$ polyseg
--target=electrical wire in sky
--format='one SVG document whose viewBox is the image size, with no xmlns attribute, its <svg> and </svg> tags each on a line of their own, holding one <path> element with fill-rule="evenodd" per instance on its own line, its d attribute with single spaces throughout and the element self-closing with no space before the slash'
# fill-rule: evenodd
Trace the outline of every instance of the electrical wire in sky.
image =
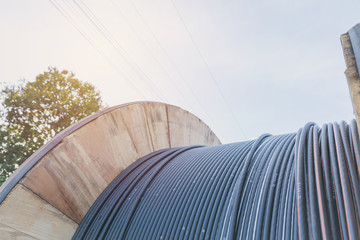
<svg viewBox="0 0 360 240">
<path fill-rule="evenodd" d="M 99 55 L 103 57 L 109 65 L 115 69 L 120 75 L 122 75 L 125 80 L 126 81 L 136 90 L 141 97 L 147 100 L 148 99 L 142 91 L 130 80 L 131 78 L 124 72 L 119 69 L 113 62 L 103 51 L 81 28 L 76 22 L 74 18 L 64 10 L 64 8 L 54 0 L 48 0 L 62 16 L 74 27 L 89 44 L 97 51 Z"/>
<path fill-rule="evenodd" d="M 77 19 L 82 19 L 79 17 L 83 15 L 90 25 L 95 27 L 95 31 L 114 49 L 117 56 L 130 66 L 134 71 L 140 80 L 141 80 L 152 89 L 156 89 L 152 93 L 159 99 L 163 100 L 164 102 L 165 98 L 143 71 L 122 47 L 118 43 L 115 38 L 115 44 L 114 39 L 112 35 L 107 35 L 107 30 L 100 21 L 100 25 L 92 18 L 89 13 L 84 10 L 79 4 L 74 1 L 76 5 L 77 9 L 79 9 L 82 14 L 76 14 Z M 84 35 L 84 31 L 81 30 L 81 26 L 77 24 L 75 19 L 58 3 L 57 4 L 55 0 L 51 0 L 51 2 L 62 15 L 70 21 L 73 26 L 77 25 L 76 29 Z M 115 68 L 117 72 L 122 72 L 125 77 L 125 81 L 129 83 L 133 86 L 136 86 L 136 90 L 140 92 L 142 97 L 146 100 L 148 100 L 139 88 L 132 80 L 135 80 L 128 74 L 124 74 L 124 69 L 120 67 L 115 64 L 110 64 Z M 75 7 L 74 9 L 69 2 L 65 0 L 65 4 L 67 5 L 70 10 L 74 12 Z M 101 44 L 96 44 L 93 39 L 93 46 Z M 88 35 L 86 37 L 87 41 L 90 39 Z M 119 71 L 120 68 L 123 71 Z M 101 54 L 102 56 L 105 54 Z"/>
<path fill-rule="evenodd" d="M 172 85 L 173 87 L 187 104 L 191 108 L 193 108 L 193 105 L 191 103 L 179 89 L 179 88 L 176 83 L 165 69 L 158 59 L 159 58 L 156 58 L 152 52 L 148 47 L 144 41 L 139 35 L 137 31 L 131 24 L 124 15 L 120 8 L 118 6 L 114 1 L 115 0 L 111 0 L 112 3 L 115 7 L 120 16 L 129 27 L 139 41 L 144 47 L 149 54 L 159 67 L 163 73 Z"/>
<path fill-rule="evenodd" d="M 185 85 L 190 91 L 190 92 L 200 106 L 201 108 L 212 123 L 217 127 L 216 123 L 208 113 L 205 109 L 205 108 L 198 96 L 194 91 L 193 89 L 185 79 L 183 75 L 167 51 L 150 26 L 132 0 L 128 0 L 131 5 L 141 20 L 152 36 L 159 47 L 175 70 L 179 77 Z M 114 0 L 111 0 L 114 5 L 119 9 L 117 5 L 114 2 Z"/>
<path fill-rule="evenodd" d="M 114 49 L 117 56 L 128 64 L 135 73 L 135 75 L 153 90 L 152 94 L 156 95 L 160 99 L 166 99 L 166 98 L 151 79 L 141 68 L 127 51 L 121 45 L 114 36 L 99 19 L 82 0 L 73 0 L 74 7 L 70 2 L 64 0 L 64 1 L 72 12 L 76 12 L 75 17 L 71 17 L 71 14 L 67 13 L 65 8 L 62 8 L 59 3 L 56 3 L 56 0 L 49 0 L 62 14 L 85 38 L 98 52 L 101 52 L 101 55 L 107 59 L 107 62 L 111 61 L 99 47 L 96 47 L 96 40 L 91 39 L 91 30 L 95 29 L 95 33 L 108 43 Z M 212 73 L 205 58 L 200 51 L 196 43 L 174 2 L 172 0 L 172 3 L 180 19 L 204 65 L 211 78 L 214 82 L 216 87 L 219 92 L 221 97 L 232 115 L 243 135 L 245 136 L 237 118 L 226 99 L 218 83 Z M 182 75 L 174 62 L 171 58 L 168 53 L 154 33 L 149 25 L 131 0 L 128 0 L 152 35 L 156 42 L 178 74 L 180 78 L 190 90 L 193 95 L 211 121 L 215 123 L 205 110 L 197 96 Z M 152 57 L 160 67 L 164 74 L 170 79 L 170 83 L 174 85 L 175 89 L 190 106 L 193 107 L 188 101 L 182 92 L 178 89 L 176 85 L 157 59 L 151 52 L 143 41 L 136 32 L 136 31 L 128 22 L 128 24 L 140 41 L 145 47 Z M 131 81 L 129 75 L 124 73 L 125 70 L 119 71 L 118 67 L 114 66 L 114 62 L 110 64 L 119 72 L 126 76 L 126 80 L 146 99 L 144 95 L 137 85 Z M 77 24 L 75 18 L 82 20 L 85 19 L 85 21 L 90 27 L 90 33 L 86 34 L 85 29 L 81 29 L 81 25 Z M 115 6 L 117 5 L 112 1 Z"/>
<path fill-rule="evenodd" d="M 225 104 L 231 113 L 232 116 L 237 124 L 238 128 L 242 132 L 243 136 L 247 137 L 246 136 L 241 126 L 240 122 L 237 118 L 226 98 L 218 83 L 218 82 L 211 71 L 209 66 L 205 58 L 201 52 L 195 40 L 180 13 L 180 12 L 175 3 L 174 0 L 170 0 L 179 18 L 191 41 L 206 69 L 209 74 L 210 77 L 215 84 L 216 87 L 219 92 L 222 99 Z"/>
<path fill-rule="evenodd" d="M 166 98 L 157 87 L 156 85 L 141 68 L 126 50 L 121 45 L 117 40 L 111 33 L 89 8 L 87 6 L 82 0 L 73 0 L 73 1 L 76 5 L 83 13 L 87 18 L 100 32 L 104 37 L 116 51 L 135 71 L 138 74 L 143 78 L 145 83 L 147 84 L 157 92 L 156 94 L 159 98 L 167 100 L 166 99 Z"/>
</svg>

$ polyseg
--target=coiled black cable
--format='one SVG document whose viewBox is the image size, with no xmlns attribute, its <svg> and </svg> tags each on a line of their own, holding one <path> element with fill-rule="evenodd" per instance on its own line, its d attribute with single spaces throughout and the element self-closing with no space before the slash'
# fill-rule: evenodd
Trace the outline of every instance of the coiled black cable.
<svg viewBox="0 0 360 240">
<path fill-rule="evenodd" d="M 311 122 L 296 133 L 276 136 L 264 135 L 256 140 L 210 147 L 202 146 L 195 146 L 161 150 L 140 159 L 119 174 L 97 199 L 81 223 L 72 239 L 360 239 L 360 188 L 359 139 L 355 120 L 349 126 L 345 122 L 324 125 L 321 129 Z"/>
</svg>

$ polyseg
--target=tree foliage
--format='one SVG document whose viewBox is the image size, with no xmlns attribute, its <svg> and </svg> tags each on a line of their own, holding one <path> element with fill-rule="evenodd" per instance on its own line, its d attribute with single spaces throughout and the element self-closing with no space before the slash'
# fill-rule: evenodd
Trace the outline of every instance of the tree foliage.
<svg viewBox="0 0 360 240">
<path fill-rule="evenodd" d="M 64 129 L 75 122 L 91 114 L 96 112 L 103 107 L 100 95 L 93 85 L 76 79 L 74 74 L 65 70 L 61 71 L 55 68 L 50 67 L 47 71 L 37 76 L 35 82 L 29 82 L 23 81 L 16 85 L 7 86 L 2 90 L 0 95 L 2 104 L 1 113 L 0 132 L 0 184 L 2 184 L 6 179 L 18 166 L 47 141 Z"/>
</svg>

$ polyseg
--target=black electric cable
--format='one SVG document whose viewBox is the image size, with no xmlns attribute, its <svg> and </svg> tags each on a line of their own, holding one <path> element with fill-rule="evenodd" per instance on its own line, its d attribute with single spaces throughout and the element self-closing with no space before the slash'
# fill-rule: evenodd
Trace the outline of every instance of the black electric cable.
<svg viewBox="0 0 360 240">
<path fill-rule="evenodd" d="M 210 147 L 194 146 L 162 150 L 141 158 L 119 174 L 97 199 L 77 229 L 73 239 L 359 239 L 359 205 L 360 201 L 359 174 L 359 142 L 356 124 L 354 120 L 350 125 L 343 122 L 324 125 L 321 129 L 312 122 L 306 125 L 295 134 L 273 136 L 266 134 L 255 140 Z"/>
</svg>

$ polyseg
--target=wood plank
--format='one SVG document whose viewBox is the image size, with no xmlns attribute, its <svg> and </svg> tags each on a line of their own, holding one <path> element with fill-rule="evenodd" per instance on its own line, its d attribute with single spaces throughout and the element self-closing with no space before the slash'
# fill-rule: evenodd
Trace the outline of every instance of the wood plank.
<svg viewBox="0 0 360 240">
<path fill-rule="evenodd" d="M 76 222 L 80 223 L 82 218 L 95 200 L 97 195 L 106 187 L 106 182 L 102 179 L 100 175 L 96 173 L 96 168 L 85 163 L 81 164 L 72 156 L 64 152 L 56 157 L 52 154 L 48 154 L 39 164 L 22 179 L 21 183 L 33 191 Z M 77 166 L 82 165 L 81 168 Z"/>
<path fill-rule="evenodd" d="M 346 76 L 350 94 L 352 102 L 354 112 L 356 117 L 358 129 L 360 129 L 360 79 L 355 58 L 355 57 L 351 43 L 349 34 L 343 34 L 341 37 L 342 47 L 347 69 L 345 70 L 345 74 Z"/>
<path fill-rule="evenodd" d="M 183 111 L 178 111 L 178 108 L 174 106 L 169 105 L 167 107 L 168 121 L 169 127 L 170 143 L 171 147 L 178 147 L 191 145 L 190 144 L 191 129 L 190 126 L 191 124 L 185 121 L 188 119 L 189 112 Z"/>
<path fill-rule="evenodd" d="M 154 151 L 150 135 L 150 131 L 148 127 L 146 116 L 143 105 L 144 103 L 140 104 L 135 104 L 126 106 L 120 109 L 122 110 L 113 112 L 115 121 L 118 123 L 120 122 L 125 125 L 128 133 L 132 141 L 137 153 L 139 158 L 148 154 Z"/>
<path fill-rule="evenodd" d="M 194 115 L 187 111 L 183 110 L 179 111 L 179 108 L 174 106 L 169 105 L 167 106 L 168 116 L 171 147 L 176 147 L 194 145 L 216 145 L 220 143 L 219 139 L 215 135 L 207 125 Z"/>
<path fill-rule="evenodd" d="M 212 146 L 220 145 L 222 144 L 220 140 L 215 134 L 213 131 L 211 131 L 209 139 L 209 145 Z"/>
<path fill-rule="evenodd" d="M 70 239 L 73 235 L 78 225 L 64 214 L 40 198 L 32 192 L 20 184 L 18 184 L 5 199 L 0 206 L 0 223 L 9 227 L 17 231 L 19 231 L 38 239 L 42 239 L 46 240 L 51 239 Z"/>
<path fill-rule="evenodd" d="M 166 105 L 159 103 L 146 103 L 143 105 L 146 116 L 149 131 L 154 151 L 162 149 L 170 148 L 169 129 L 167 118 L 167 112 Z"/>
<path fill-rule="evenodd" d="M 34 240 L 37 238 L 32 237 L 29 235 L 14 229 L 7 226 L 3 224 L 0 224 L 0 230 L 1 236 L 0 234 L 0 239 L 15 240 Z"/>
<path fill-rule="evenodd" d="M 28 173 L 21 182 L 23 184 L 43 198 L 79 224 L 99 194 L 105 189 L 105 188 L 121 171 L 138 158 L 135 148 L 124 125 L 120 125 L 113 120 L 113 115 L 103 116 L 90 124 L 83 127 L 73 134 L 69 136 Z"/>
</svg>

